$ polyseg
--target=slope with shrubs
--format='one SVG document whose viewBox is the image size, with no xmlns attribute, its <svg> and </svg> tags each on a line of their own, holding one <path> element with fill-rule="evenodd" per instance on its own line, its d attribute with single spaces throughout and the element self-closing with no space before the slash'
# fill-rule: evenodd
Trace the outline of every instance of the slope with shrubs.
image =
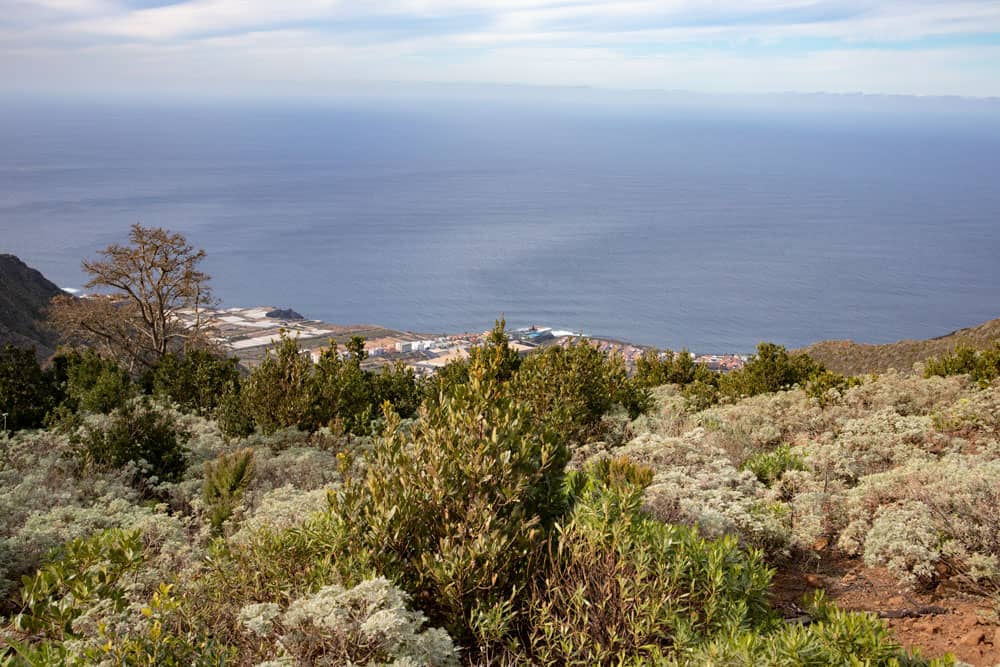
<svg viewBox="0 0 1000 667">
<path fill-rule="evenodd" d="M 871 568 L 886 568 L 902 586 L 931 598 L 957 590 L 980 600 L 984 623 L 996 625 L 1000 604 L 1000 529 L 995 510 L 1000 499 L 1000 391 L 996 351 L 960 350 L 928 362 L 923 373 L 904 374 L 893 372 L 837 384 L 818 394 L 813 384 L 721 403 L 706 408 L 677 384 L 655 389 L 657 408 L 632 424 L 637 436 L 619 449 L 590 451 L 588 461 L 624 455 L 654 470 L 645 498 L 647 510 L 663 521 L 694 526 L 706 537 L 735 535 L 742 544 L 763 549 L 769 562 L 783 568 L 836 569 L 853 558 Z M 977 652 L 965 653 L 978 664 Z"/>
<path fill-rule="evenodd" d="M 892 368 L 902 371 L 908 371 L 917 363 L 925 362 L 931 358 L 949 354 L 959 347 L 965 347 L 977 350 L 988 349 L 1000 340 L 1000 317 L 975 326 L 958 330 L 946 335 L 924 340 L 905 340 L 884 344 L 867 344 L 846 340 L 832 340 L 817 342 L 800 350 L 833 371 L 845 374 L 860 374 L 886 371 Z"/>
<path fill-rule="evenodd" d="M 932 664 L 903 651 L 875 616 L 838 611 L 819 596 L 808 601 L 810 623 L 787 624 L 769 603 L 770 579 L 787 554 L 809 550 L 821 534 L 920 581 L 923 562 L 948 561 L 972 584 L 991 586 L 994 546 L 975 520 L 993 469 L 986 466 L 945 503 L 932 507 L 897 476 L 922 475 L 921 463 L 961 466 L 966 456 L 992 461 L 996 395 L 961 378 L 884 378 L 863 383 L 825 382 L 818 398 L 789 385 L 815 382 L 824 370 L 775 346 L 760 348 L 756 366 L 727 380 L 678 369 L 687 391 L 625 374 L 623 362 L 583 343 L 519 359 L 499 326 L 464 362 L 423 386 L 400 369 L 378 376 L 361 371 L 358 344 L 342 356 L 333 350 L 316 366 L 303 366 L 291 339 L 245 381 L 220 372 L 199 372 L 219 390 L 191 396 L 184 376 L 210 360 L 173 363 L 160 381 L 131 389 L 96 414 L 58 394 L 48 430 L 23 430 L 3 443 L 0 547 L 5 605 L 3 664 L 277 665 L 281 664 L 508 665 Z M 934 554 L 899 552 L 881 508 L 926 518 L 961 517 L 948 542 L 926 545 Z"/>
</svg>

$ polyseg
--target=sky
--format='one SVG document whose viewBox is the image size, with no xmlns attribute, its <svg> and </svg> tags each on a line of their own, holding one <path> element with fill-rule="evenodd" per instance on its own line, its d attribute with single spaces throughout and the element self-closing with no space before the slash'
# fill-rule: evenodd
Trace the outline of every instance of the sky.
<svg viewBox="0 0 1000 667">
<path fill-rule="evenodd" d="M 531 86 L 582 86 L 606 89 L 679 90 L 712 93 L 820 92 L 936 96 L 1000 97 L 1000 0 L 169 0 L 0 0 L 0 90 L 13 94 L 241 96 L 336 96 L 401 85 L 448 84 L 513 84 Z"/>
</svg>

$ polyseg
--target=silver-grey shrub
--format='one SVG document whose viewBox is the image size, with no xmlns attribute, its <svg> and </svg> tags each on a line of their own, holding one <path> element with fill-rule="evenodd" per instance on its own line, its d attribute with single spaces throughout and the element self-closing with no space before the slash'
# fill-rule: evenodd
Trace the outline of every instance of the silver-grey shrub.
<svg viewBox="0 0 1000 667">
<path fill-rule="evenodd" d="M 382 577 L 364 581 L 349 589 L 336 585 L 325 586 L 315 593 L 293 601 L 283 612 L 275 603 L 248 604 L 240 611 L 240 619 L 246 629 L 274 646 L 274 659 L 292 664 L 377 666 L 392 665 L 399 667 L 456 667 L 459 663 L 458 651 L 446 631 L 436 628 L 425 628 L 426 617 L 420 612 L 408 608 L 409 596 Z"/>
</svg>

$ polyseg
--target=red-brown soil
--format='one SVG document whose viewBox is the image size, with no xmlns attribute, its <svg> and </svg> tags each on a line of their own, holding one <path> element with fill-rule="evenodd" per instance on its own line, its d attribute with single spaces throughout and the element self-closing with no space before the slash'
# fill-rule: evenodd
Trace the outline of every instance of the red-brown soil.
<svg viewBox="0 0 1000 667">
<path fill-rule="evenodd" d="M 1000 664 L 1000 624 L 998 620 L 996 602 L 986 598 L 969 595 L 943 584 L 930 592 L 915 591 L 882 568 L 868 568 L 856 559 L 837 559 L 826 562 L 817 569 L 814 565 L 780 568 L 774 580 L 772 596 L 775 605 L 788 619 L 803 616 L 802 606 L 803 595 L 822 588 L 829 599 L 844 609 L 875 613 L 884 619 L 900 644 L 909 649 L 918 649 L 924 657 L 937 657 L 950 653 L 960 660 L 978 667 L 992 667 Z"/>
</svg>

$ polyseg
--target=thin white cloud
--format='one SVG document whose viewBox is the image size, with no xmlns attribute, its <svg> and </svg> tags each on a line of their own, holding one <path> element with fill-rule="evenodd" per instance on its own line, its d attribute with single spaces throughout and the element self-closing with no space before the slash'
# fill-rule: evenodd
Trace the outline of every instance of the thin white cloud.
<svg viewBox="0 0 1000 667">
<path fill-rule="evenodd" d="M 134 88 L 150 82 L 173 89 L 218 90 L 221 81 L 234 90 L 325 87 L 369 80 L 428 81 L 467 81 L 735 91 L 814 90 L 929 94 L 1000 95 L 1000 47 L 967 41 L 968 35 L 1000 35 L 1000 3 L 992 0 L 619 0 L 388 0 L 374 4 L 345 0 L 189 0 L 163 6 L 137 6 L 122 0 L 20 0 L 0 28 L 0 83 L 14 89 L 64 86 L 76 82 Z M 923 44 L 920 40 L 949 38 L 949 43 Z"/>
<path fill-rule="evenodd" d="M 401 0 L 362 4 L 345 0 L 193 0 L 172 5 L 127 11 L 123 8 L 110 16 L 105 0 L 35 0 L 41 3 L 73 5 L 81 14 L 86 6 L 92 6 L 94 17 L 74 24 L 71 29 L 93 34 L 152 40 L 163 40 L 280 27 L 295 24 L 356 19 L 405 21 L 448 16 L 479 16 L 492 31 L 537 33 L 557 29 L 562 33 L 589 32 L 603 24 L 610 24 L 609 31 L 614 33 L 616 21 L 629 20 L 633 29 L 648 25 L 663 28 L 713 28 L 747 32 L 781 29 L 804 36 L 834 36 L 846 38 L 914 38 L 940 34 L 1000 32 L 1000 3 L 982 0 L 957 0 L 933 2 L 914 0 L 876 1 L 748 0 L 708 3 L 696 0 L 637 0 L 574 2 L 551 0 L 509 0 L 503 3 L 484 0 Z M 584 22 L 587 28 L 565 28 L 566 21 Z"/>
</svg>

